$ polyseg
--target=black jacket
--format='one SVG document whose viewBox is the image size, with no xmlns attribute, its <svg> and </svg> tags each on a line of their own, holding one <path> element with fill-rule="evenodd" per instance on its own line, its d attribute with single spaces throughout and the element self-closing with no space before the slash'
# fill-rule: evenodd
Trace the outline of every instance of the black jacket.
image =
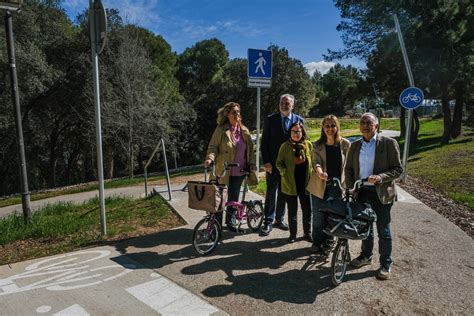
<svg viewBox="0 0 474 316">
<path fill-rule="evenodd" d="M 262 159 L 264 164 L 271 163 L 273 171 L 278 173 L 276 166 L 276 161 L 281 144 L 288 140 L 290 136 L 288 132 L 284 130 L 284 128 L 280 112 L 269 115 L 265 122 L 262 137 L 261 147 Z M 300 116 L 294 113 L 293 113 L 291 122 L 290 126 L 298 121 L 302 122 L 304 125 L 304 119 Z"/>
</svg>

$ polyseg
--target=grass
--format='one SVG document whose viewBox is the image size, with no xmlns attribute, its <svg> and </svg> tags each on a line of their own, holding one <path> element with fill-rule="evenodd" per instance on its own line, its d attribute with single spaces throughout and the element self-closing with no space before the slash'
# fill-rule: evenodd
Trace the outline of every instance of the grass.
<svg viewBox="0 0 474 316">
<path fill-rule="evenodd" d="M 24 225 L 22 214 L 13 214 L 0 220 L 0 253 L 0 265 L 19 261 L 71 251 L 78 248 L 113 240 L 118 240 L 164 230 L 184 224 L 182 220 L 173 212 L 164 199 L 159 196 L 154 196 L 149 198 L 135 199 L 120 197 L 106 198 L 107 214 L 107 236 L 101 236 L 100 211 L 97 198 L 92 199 L 80 205 L 76 205 L 69 203 L 57 203 L 46 207 L 34 213 L 31 225 Z"/>
<path fill-rule="evenodd" d="M 32 193 L 30 197 L 30 201 L 34 201 L 62 195 L 72 194 L 91 191 L 98 190 L 98 185 L 97 181 L 92 183 L 89 183 L 61 189 L 42 192 Z M 107 180 L 104 185 L 105 189 L 124 187 L 144 184 L 144 176 L 140 176 L 132 179 L 127 178 L 119 179 Z M 20 194 L 9 197 L 0 199 L 0 207 L 3 207 L 22 203 Z M 202 168 L 188 170 L 170 174 L 170 177 L 174 177 L 199 173 L 202 172 Z M 148 177 L 149 182 L 157 181 L 165 179 L 165 175 Z"/>
<path fill-rule="evenodd" d="M 465 204 L 474 211 L 474 153 L 473 130 L 465 128 L 460 136 L 445 145 L 440 145 L 443 132 L 443 119 L 421 119 L 419 137 L 418 142 L 410 145 L 410 152 L 407 169 L 409 175 L 425 181 L 433 187 L 447 195 L 451 199 L 459 203 Z M 359 135 L 358 125 L 359 119 L 340 119 L 343 136 L 350 136 Z M 313 141 L 319 139 L 321 119 L 305 119 L 309 138 Z M 399 130 L 399 119 L 381 119 L 381 129 L 394 130 Z M 265 196 L 266 183 L 265 179 L 261 179 L 258 186 L 251 188 L 255 192 Z M 404 139 L 398 139 L 401 149 L 403 154 Z"/>
<path fill-rule="evenodd" d="M 359 124 L 360 119 L 354 118 L 341 118 L 340 121 L 342 135 L 345 137 L 351 136 L 360 135 Z M 311 141 L 315 141 L 319 139 L 321 132 L 321 125 L 322 119 L 318 118 L 319 119 L 305 119 L 305 125 Z M 380 118 L 380 130 L 394 130 L 399 131 L 399 118 Z"/>
<path fill-rule="evenodd" d="M 426 181 L 435 188 L 441 191 L 455 201 L 468 205 L 471 210 L 474 210 L 474 153 L 473 130 L 465 128 L 459 137 L 449 142 L 449 144 L 442 145 L 441 140 L 443 132 L 443 122 L 441 118 L 436 120 L 422 120 L 421 123 L 418 142 L 414 144 L 410 144 L 410 151 L 407 169 L 409 175 Z M 403 152 L 404 141 L 399 139 L 400 146 Z"/>
<path fill-rule="evenodd" d="M 262 196 L 265 196 L 266 190 L 266 181 L 264 177 L 263 179 L 259 179 L 259 183 L 257 185 L 249 186 L 249 189 L 253 192 Z"/>
</svg>

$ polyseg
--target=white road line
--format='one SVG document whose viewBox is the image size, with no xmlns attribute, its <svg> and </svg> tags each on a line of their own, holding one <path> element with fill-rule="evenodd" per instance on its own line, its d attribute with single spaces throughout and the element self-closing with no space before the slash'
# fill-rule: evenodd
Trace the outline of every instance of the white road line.
<svg viewBox="0 0 474 316">
<path fill-rule="evenodd" d="M 52 315 L 55 316 L 90 316 L 90 314 L 79 305 L 77 304 L 75 304 L 65 309 L 54 314 Z"/>
<path fill-rule="evenodd" d="M 397 193 L 397 201 L 400 202 L 418 204 L 422 204 L 422 202 L 417 199 L 404 190 L 398 186 L 396 187 Z"/>
<path fill-rule="evenodd" d="M 156 311 L 163 315 L 191 315 L 195 316 L 202 315 L 209 315 L 218 311 L 217 308 L 209 304 L 197 296 L 188 291 L 165 278 L 160 276 L 155 280 L 143 283 L 126 289 L 127 292 Z"/>
</svg>

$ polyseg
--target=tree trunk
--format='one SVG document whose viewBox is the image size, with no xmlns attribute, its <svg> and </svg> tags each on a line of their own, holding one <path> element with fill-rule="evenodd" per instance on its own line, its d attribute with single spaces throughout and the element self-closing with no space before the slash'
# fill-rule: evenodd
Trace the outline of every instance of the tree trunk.
<svg viewBox="0 0 474 316">
<path fill-rule="evenodd" d="M 141 144 L 140 143 L 138 151 L 137 160 L 139 168 L 139 173 L 142 174 L 144 173 L 144 168 L 146 163 L 145 163 L 143 155 L 143 145 Z"/>
<path fill-rule="evenodd" d="M 400 106 L 400 134 L 401 138 L 405 138 L 406 130 L 406 124 L 405 120 L 406 110 L 405 108 Z"/>
<path fill-rule="evenodd" d="M 451 115 L 449 105 L 448 88 L 446 84 L 442 84 L 442 94 L 441 99 L 443 112 L 444 130 L 441 142 L 442 144 L 446 144 L 448 143 L 450 139 L 451 123 Z"/>
<path fill-rule="evenodd" d="M 132 140 L 133 132 L 133 123 L 131 106 L 129 105 L 129 126 L 128 153 L 128 164 L 129 174 L 129 178 L 132 179 L 134 175 L 133 156 L 133 138 Z"/>
<path fill-rule="evenodd" d="M 107 145 L 105 154 L 106 166 L 106 171 L 105 178 L 107 179 L 111 179 L 113 178 L 114 166 L 114 154 L 113 150 L 109 145 L 108 147 Z"/>
<path fill-rule="evenodd" d="M 412 143 L 416 143 L 418 141 L 418 137 L 420 126 L 419 118 L 417 110 L 413 110 L 413 118 L 411 134 L 411 139 Z"/>
<path fill-rule="evenodd" d="M 50 137 L 49 156 L 49 166 L 48 170 L 49 174 L 49 187 L 56 187 L 57 185 L 56 172 L 57 160 L 56 149 L 56 145 L 57 139 L 55 134 L 55 130 L 51 133 Z"/>
<path fill-rule="evenodd" d="M 456 85 L 455 90 L 456 103 L 455 105 L 452 124 L 450 134 L 453 139 L 458 137 L 461 133 L 462 118 L 462 114 L 464 103 L 464 87 L 462 82 L 458 82 Z"/>
</svg>

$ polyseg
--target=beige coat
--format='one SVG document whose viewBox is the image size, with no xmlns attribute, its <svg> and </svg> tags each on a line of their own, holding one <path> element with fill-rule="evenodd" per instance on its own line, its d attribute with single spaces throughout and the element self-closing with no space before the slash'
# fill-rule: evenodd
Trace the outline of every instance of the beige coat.
<svg viewBox="0 0 474 316">
<path fill-rule="evenodd" d="M 381 176 L 382 182 L 374 185 L 378 196 L 382 204 L 392 204 L 396 199 L 396 191 L 394 181 L 402 174 L 403 170 L 400 159 L 400 152 L 398 142 L 391 138 L 382 136 L 378 133 L 376 144 L 375 157 L 373 169 L 373 174 Z M 358 140 L 352 144 L 348 154 L 345 170 L 346 182 L 347 186 L 351 188 L 359 177 L 359 158 L 362 140 Z"/>
<path fill-rule="evenodd" d="M 230 128 L 228 124 L 226 124 L 217 126 L 212 136 L 208 146 L 207 155 L 207 159 L 212 160 L 215 164 L 217 176 L 218 175 L 222 174 L 224 167 L 224 162 L 233 163 L 236 152 L 236 146 L 231 136 Z M 246 147 L 246 156 L 248 164 L 255 164 L 255 155 L 249 130 L 244 126 L 242 124 L 241 129 Z M 259 183 L 256 172 L 251 172 L 248 184 L 251 185 Z M 227 171 L 224 177 L 219 182 L 227 185 L 229 182 L 230 171 Z"/>
<path fill-rule="evenodd" d="M 318 165 L 322 168 L 323 172 L 327 172 L 326 145 L 321 142 L 315 142 L 313 147 L 312 154 L 312 161 L 313 169 L 310 181 L 308 184 L 307 189 L 310 193 L 323 200 L 326 186 L 326 181 L 320 179 L 317 174 L 316 169 Z M 351 145 L 347 139 L 343 138 L 341 140 L 340 147 L 342 160 L 341 169 L 341 182 L 344 183 L 345 179 L 344 169 L 348 152 Z"/>
</svg>

